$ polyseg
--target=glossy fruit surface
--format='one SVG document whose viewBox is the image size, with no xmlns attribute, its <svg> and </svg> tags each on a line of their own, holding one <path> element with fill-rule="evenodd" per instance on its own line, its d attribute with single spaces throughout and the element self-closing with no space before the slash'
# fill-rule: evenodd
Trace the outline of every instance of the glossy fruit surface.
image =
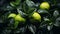
<svg viewBox="0 0 60 34">
<path fill-rule="evenodd" d="M 36 12 L 34 12 L 32 16 L 34 20 L 41 20 L 41 18 L 40 14 L 39 14 Z"/>
<path fill-rule="evenodd" d="M 8 18 L 12 18 L 11 17 L 13 18 L 17 15 L 13 13 L 12 13 L 10 14 L 9 14 Z"/>
<path fill-rule="evenodd" d="M 40 4 L 40 8 L 43 9 L 49 9 L 50 7 L 49 3 L 47 2 L 43 2 Z"/>
<path fill-rule="evenodd" d="M 15 18 L 16 21 L 25 22 L 25 20 L 21 15 L 17 15 Z"/>
</svg>

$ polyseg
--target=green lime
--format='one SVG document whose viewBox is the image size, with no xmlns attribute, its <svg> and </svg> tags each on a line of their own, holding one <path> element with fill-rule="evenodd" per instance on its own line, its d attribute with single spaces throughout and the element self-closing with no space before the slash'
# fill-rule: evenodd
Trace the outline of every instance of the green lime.
<svg viewBox="0 0 60 34">
<path fill-rule="evenodd" d="M 16 21 L 25 22 L 25 20 L 22 16 L 18 14 L 15 18 Z"/>
<path fill-rule="evenodd" d="M 15 18 L 16 14 L 12 13 L 10 14 L 9 14 L 8 18 L 12 18 L 10 17 Z"/>
<path fill-rule="evenodd" d="M 39 13 L 35 12 L 34 12 L 32 16 L 34 20 L 39 20 L 37 21 L 41 20 L 41 17 Z"/>
<path fill-rule="evenodd" d="M 50 8 L 50 4 L 47 2 L 42 2 L 40 6 L 41 9 L 49 9 Z"/>
</svg>

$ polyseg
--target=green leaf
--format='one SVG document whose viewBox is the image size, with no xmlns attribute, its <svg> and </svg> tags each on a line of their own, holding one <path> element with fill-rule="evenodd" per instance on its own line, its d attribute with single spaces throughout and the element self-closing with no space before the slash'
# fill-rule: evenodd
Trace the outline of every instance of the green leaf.
<svg viewBox="0 0 60 34">
<path fill-rule="evenodd" d="M 10 2 L 10 5 L 13 7 L 18 7 L 16 6 L 20 5 L 21 0 L 15 0 L 15 2 Z"/>
<path fill-rule="evenodd" d="M 22 11 L 27 14 L 29 15 L 30 14 L 35 11 L 33 10 L 36 8 L 30 7 L 25 3 L 27 2 L 24 2 L 22 6 Z"/>
<path fill-rule="evenodd" d="M 16 0 L 15 3 L 15 5 L 19 5 L 21 1 L 22 0 Z"/>
<path fill-rule="evenodd" d="M 44 17 L 44 21 L 50 21 L 50 19 Z"/>
<path fill-rule="evenodd" d="M 45 28 L 47 25 L 45 21 L 42 21 L 39 27 L 40 28 Z"/>
<path fill-rule="evenodd" d="M 20 10 L 18 9 L 20 8 L 17 8 L 17 12 L 23 17 L 26 17 L 28 15 Z"/>
<path fill-rule="evenodd" d="M 13 25 L 14 23 L 14 19 L 9 19 L 9 24 L 8 25 L 9 29 L 14 29 Z"/>
<path fill-rule="evenodd" d="M 55 22 L 54 25 L 58 27 L 60 26 L 60 17 L 58 17 Z"/>
<path fill-rule="evenodd" d="M 30 7 L 34 7 L 35 3 L 33 1 L 27 0 L 26 0 L 26 4 Z"/>
<path fill-rule="evenodd" d="M 26 30 L 26 28 L 24 27 L 20 27 L 22 28 L 19 28 L 14 32 L 18 34 L 20 33 L 21 34 L 25 34 Z"/>
<path fill-rule="evenodd" d="M 1 17 L 0 19 L 0 23 L 3 23 L 4 21 Z"/>
<path fill-rule="evenodd" d="M 47 29 L 50 31 L 53 27 L 53 25 L 51 25 L 49 26 L 48 24 Z"/>
<path fill-rule="evenodd" d="M 36 27 L 32 25 L 27 27 L 29 28 L 28 29 L 34 34 L 35 34 L 36 30 Z"/>
<path fill-rule="evenodd" d="M 43 13 L 48 13 L 48 11 L 40 9 L 39 8 L 38 13 L 40 13 L 45 14 Z"/>
<path fill-rule="evenodd" d="M 53 14 L 54 17 L 57 17 L 59 14 L 58 10 L 55 10 Z"/>
</svg>

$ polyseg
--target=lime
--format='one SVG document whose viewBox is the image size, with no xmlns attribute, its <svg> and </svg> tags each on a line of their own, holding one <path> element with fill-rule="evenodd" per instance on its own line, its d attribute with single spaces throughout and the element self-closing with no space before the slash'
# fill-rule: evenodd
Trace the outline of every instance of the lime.
<svg viewBox="0 0 60 34">
<path fill-rule="evenodd" d="M 49 9 L 50 7 L 49 3 L 47 2 L 42 2 L 40 6 L 41 9 Z"/>
<path fill-rule="evenodd" d="M 21 15 L 17 15 L 15 18 L 16 21 L 25 22 L 25 20 Z"/>
<path fill-rule="evenodd" d="M 12 18 L 10 17 L 15 18 L 16 14 L 12 13 L 10 14 L 9 14 L 8 18 Z"/>
<path fill-rule="evenodd" d="M 41 20 L 41 18 L 40 14 L 39 14 L 36 12 L 34 12 L 32 16 L 34 20 Z"/>
</svg>

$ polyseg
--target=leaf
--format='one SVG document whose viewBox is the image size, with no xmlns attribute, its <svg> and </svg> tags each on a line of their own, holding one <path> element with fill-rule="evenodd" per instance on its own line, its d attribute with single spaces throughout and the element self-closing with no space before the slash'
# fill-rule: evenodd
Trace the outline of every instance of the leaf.
<svg viewBox="0 0 60 34">
<path fill-rule="evenodd" d="M 1 34 L 10 34 L 12 30 L 6 29 L 4 30 L 3 30 Z"/>
<path fill-rule="evenodd" d="M 58 10 L 55 10 L 53 14 L 54 17 L 57 17 L 59 14 Z"/>
<path fill-rule="evenodd" d="M 9 28 L 13 29 L 14 27 L 13 28 L 14 23 L 14 19 L 9 19 L 8 23 L 9 22 L 8 24 L 7 24 Z"/>
<path fill-rule="evenodd" d="M 15 33 L 20 34 L 18 33 L 24 34 L 26 32 L 26 28 L 24 27 L 19 28 L 18 31 L 17 29 Z"/>
<path fill-rule="evenodd" d="M 0 23 L 3 23 L 4 21 L 1 17 L 0 19 Z"/>
<path fill-rule="evenodd" d="M 38 13 L 43 13 L 41 14 L 45 13 L 48 13 L 48 11 L 40 9 L 39 8 Z"/>
<path fill-rule="evenodd" d="M 30 7 L 34 7 L 35 3 L 33 1 L 27 0 L 26 0 L 26 4 Z"/>
<path fill-rule="evenodd" d="M 57 5 L 57 9 L 58 7 L 60 11 L 60 3 L 58 3 Z"/>
<path fill-rule="evenodd" d="M 13 7 L 17 7 L 19 5 L 21 0 L 15 0 L 15 2 L 10 2 L 10 5 Z"/>
<path fill-rule="evenodd" d="M 44 20 L 43 23 L 42 21 L 39 27 L 40 28 L 46 28 L 47 25 Z"/>
<path fill-rule="evenodd" d="M 35 34 L 36 30 L 36 27 L 32 25 L 27 27 L 29 28 L 28 29 L 34 34 Z"/>
<path fill-rule="evenodd" d="M 37 9 L 39 7 L 40 3 L 36 3 L 35 6 Z"/>
<path fill-rule="evenodd" d="M 18 7 L 17 11 L 22 17 L 26 17 L 28 15 L 25 13 L 20 10 L 19 9 Z"/>
<path fill-rule="evenodd" d="M 11 6 L 7 5 L 4 9 L 5 11 L 8 10 L 13 10 L 13 8 Z"/>
<path fill-rule="evenodd" d="M 34 12 L 35 8 L 30 8 L 29 6 L 29 9 L 27 13 L 28 14 L 32 14 Z"/>
<path fill-rule="evenodd" d="M 24 2 L 22 6 L 22 11 L 27 14 L 29 15 L 30 14 L 35 11 L 33 10 L 36 8 L 30 7 L 25 3 L 27 2 Z"/>
<path fill-rule="evenodd" d="M 11 7 L 8 3 L 7 5 L 0 8 L 5 11 L 10 11 L 14 9 L 15 8 Z"/>
<path fill-rule="evenodd" d="M 54 25 L 56 26 L 60 26 L 60 17 L 58 17 L 55 22 Z"/>
<path fill-rule="evenodd" d="M 53 28 L 53 25 L 48 25 L 47 28 L 49 31 Z"/>
<path fill-rule="evenodd" d="M 51 25 L 53 24 L 49 22 L 51 22 L 50 19 L 49 19 L 45 17 L 44 16 L 44 21 L 42 21 L 39 28 L 46 28 L 48 24 L 49 25 Z"/>
<path fill-rule="evenodd" d="M 50 21 L 50 19 L 44 17 L 44 21 Z"/>
<path fill-rule="evenodd" d="M 14 23 L 14 19 L 11 19 L 9 20 L 11 25 L 12 24 Z"/>
</svg>

